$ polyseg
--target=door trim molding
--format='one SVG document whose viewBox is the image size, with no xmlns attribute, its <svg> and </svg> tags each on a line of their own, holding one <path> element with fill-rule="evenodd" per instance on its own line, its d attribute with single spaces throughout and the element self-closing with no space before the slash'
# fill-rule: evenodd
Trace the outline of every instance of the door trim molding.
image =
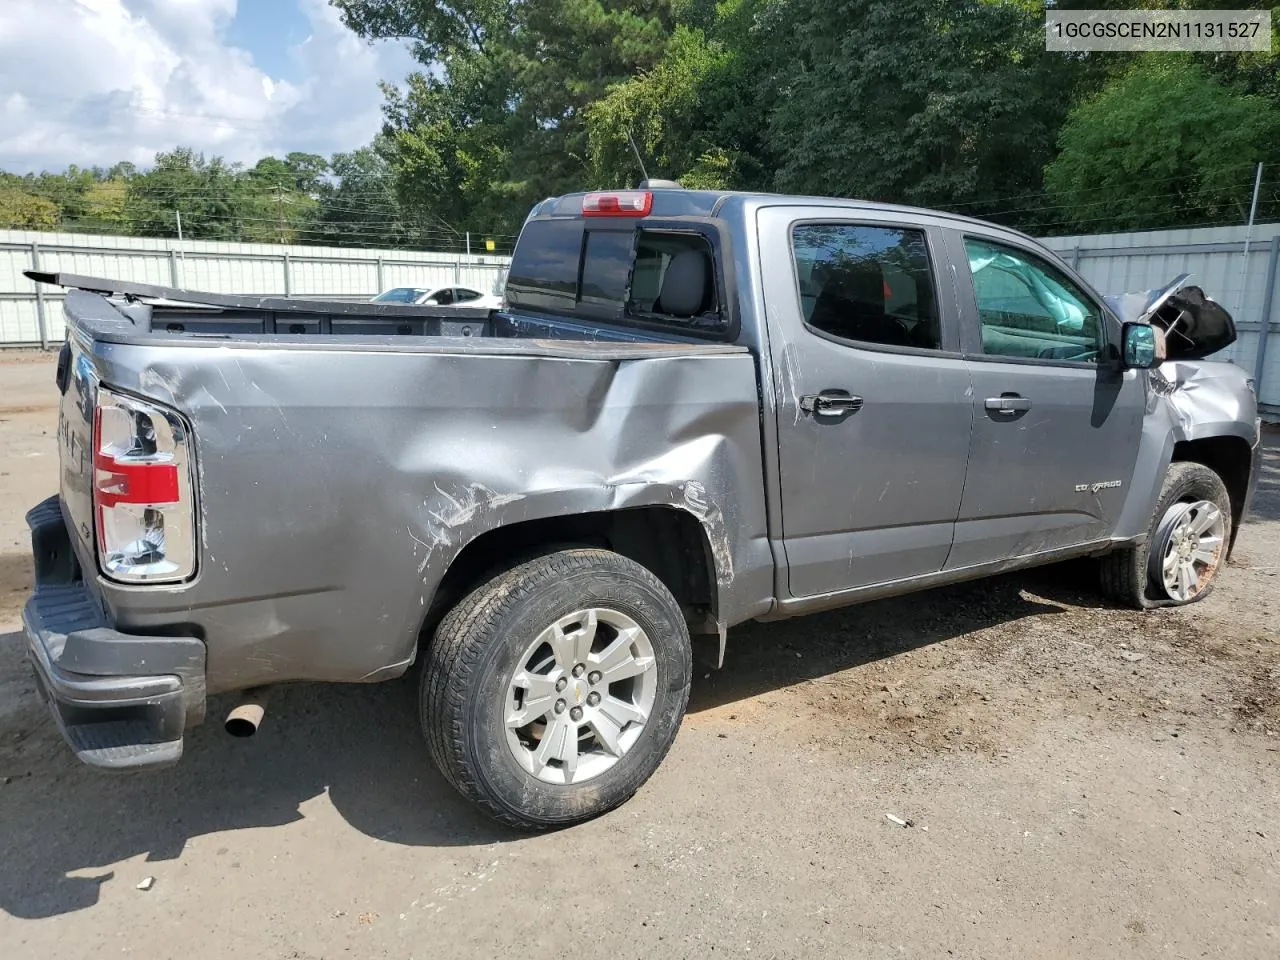
<svg viewBox="0 0 1280 960">
<path fill-rule="evenodd" d="M 824 611 L 965 581 L 977 579 L 1010 571 L 1044 565 L 1081 556 L 1100 555 L 1120 547 L 1134 544 L 1145 538 L 1145 534 L 1133 540 L 1104 539 L 1042 552 L 941 571 L 923 576 L 891 581 L 806 597 L 780 599 L 770 612 L 757 618 L 762 621 L 787 619 L 796 616 Z"/>
</svg>

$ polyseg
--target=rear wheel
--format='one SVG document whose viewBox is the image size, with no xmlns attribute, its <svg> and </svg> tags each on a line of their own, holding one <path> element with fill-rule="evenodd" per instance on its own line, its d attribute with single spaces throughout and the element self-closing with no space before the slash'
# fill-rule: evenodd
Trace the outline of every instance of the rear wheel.
<svg viewBox="0 0 1280 960">
<path fill-rule="evenodd" d="M 1188 604 L 1208 595 L 1227 554 L 1232 525 L 1229 495 L 1218 475 L 1200 463 L 1178 462 L 1171 464 L 1153 515 L 1145 545 L 1119 550 L 1101 559 L 1102 589 L 1113 600 L 1138 608 Z"/>
<path fill-rule="evenodd" d="M 465 597 L 442 621 L 429 651 L 423 675 L 420 716 L 434 762 L 461 793 L 500 821 L 525 829 L 545 829 L 589 819 L 624 802 L 650 777 L 672 744 L 686 706 L 691 676 L 690 642 L 683 614 L 671 594 L 648 570 L 619 555 L 604 550 L 574 549 L 541 556 L 499 575 Z"/>
</svg>

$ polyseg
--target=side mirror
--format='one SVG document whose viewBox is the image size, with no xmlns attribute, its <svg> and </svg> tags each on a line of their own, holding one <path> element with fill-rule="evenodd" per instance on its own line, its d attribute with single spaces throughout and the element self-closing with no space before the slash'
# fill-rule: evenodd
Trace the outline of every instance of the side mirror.
<svg viewBox="0 0 1280 960">
<path fill-rule="evenodd" d="M 423 300 L 423 305 L 437 306 L 439 305 L 437 299 L 433 298 L 430 298 L 424 301 Z"/>
<path fill-rule="evenodd" d="M 1123 364 L 1124 368 L 1148 369 L 1158 366 L 1166 359 L 1166 344 L 1163 332 L 1151 324 L 1138 322 L 1130 322 L 1123 325 L 1122 335 L 1123 343 Z"/>
</svg>

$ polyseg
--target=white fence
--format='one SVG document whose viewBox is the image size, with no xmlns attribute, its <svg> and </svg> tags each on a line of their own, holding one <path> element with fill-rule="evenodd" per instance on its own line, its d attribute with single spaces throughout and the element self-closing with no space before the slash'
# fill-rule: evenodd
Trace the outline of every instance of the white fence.
<svg viewBox="0 0 1280 960">
<path fill-rule="evenodd" d="M 1207 295 L 1229 309 L 1236 321 L 1239 334 L 1237 342 L 1214 357 L 1236 363 L 1251 373 L 1258 385 L 1260 401 L 1270 415 L 1280 414 L 1280 312 L 1277 267 L 1280 257 L 1280 224 L 1255 225 L 1246 253 L 1245 244 L 1248 228 L 1241 226 L 1049 238 L 1043 242 L 1078 269 L 1101 292 L 1111 294 L 1161 287 L 1181 273 L 1191 273 L 1193 284 L 1203 287 Z"/>
<path fill-rule="evenodd" d="M 21 275 L 24 270 L 63 271 L 216 292 L 335 297 L 361 299 L 394 285 L 462 285 L 492 293 L 502 281 L 510 258 L 412 251 L 207 242 L 0 230 L 0 346 L 58 343 L 64 334 L 58 291 L 39 288 Z M 1260 399 L 1272 414 L 1280 413 L 1280 317 L 1277 269 L 1280 258 L 1280 223 L 1255 226 L 1246 255 L 1245 226 L 1050 238 L 1043 242 L 1073 263 L 1104 294 L 1157 288 L 1184 271 L 1236 316 L 1240 340 L 1219 355 L 1249 370 L 1259 385 Z"/>
<path fill-rule="evenodd" d="M 22 275 L 24 270 L 58 271 L 222 293 L 366 299 L 391 286 L 461 286 L 494 293 L 504 280 L 509 258 L 433 252 L 217 242 L 0 230 L 0 346 L 58 344 L 64 337 L 60 290 L 35 284 Z"/>
</svg>

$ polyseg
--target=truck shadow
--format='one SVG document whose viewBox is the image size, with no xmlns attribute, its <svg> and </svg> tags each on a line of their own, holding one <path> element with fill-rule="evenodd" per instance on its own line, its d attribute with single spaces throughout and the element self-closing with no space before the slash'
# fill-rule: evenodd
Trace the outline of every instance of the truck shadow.
<svg viewBox="0 0 1280 960">
<path fill-rule="evenodd" d="M 0 816 L 7 847 L 0 879 L 0 910 L 21 918 L 50 917 L 95 906 L 101 885 L 114 876 L 112 865 L 144 854 L 148 862 L 178 858 L 191 838 L 241 829 L 280 826 L 304 819 L 300 805 L 324 794 L 350 826 L 381 841 L 414 846 L 443 847 L 512 841 L 523 836 L 490 822 L 461 800 L 432 765 L 418 731 L 415 676 L 379 685 L 295 685 L 276 690 L 261 732 L 250 740 L 232 740 L 220 727 L 231 700 L 212 699 L 206 723 L 189 734 L 185 757 L 175 769 L 108 777 L 81 767 L 61 742 L 26 672 L 19 634 L 0 637 L 0 721 Z M 698 672 L 690 708 L 695 711 L 887 657 L 1002 622 L 1061 609 L 1058 605 L 1025 598 L 1012 577 L 904 598 L 785 623 L 746 626 L 733 632 L 727 669 L 707 680 Z"/>
<path fill-rule="evenodd" d="M 783 622 L 746 624 L 731 631 L 725 665 L 718 671 L 699 670 L 690 698 L 689 711 L 695 713 L 840 672 L 1023 618 L 1064 613 L 1064 603 L 1103 604 L 1091 589 L 1093 573 L 1088 564 L 1061 564 L 1050 567 L 931 590 Z"/>
<path fill-rule="evenodd" d="M 1251 522 L 1280 520 L 1280 425 L 1269 425 L 1264 428 L 1263 439 L 1264 455 L 1249 518 L 1246 519 L 1246 525 Z"/>
</svg>

